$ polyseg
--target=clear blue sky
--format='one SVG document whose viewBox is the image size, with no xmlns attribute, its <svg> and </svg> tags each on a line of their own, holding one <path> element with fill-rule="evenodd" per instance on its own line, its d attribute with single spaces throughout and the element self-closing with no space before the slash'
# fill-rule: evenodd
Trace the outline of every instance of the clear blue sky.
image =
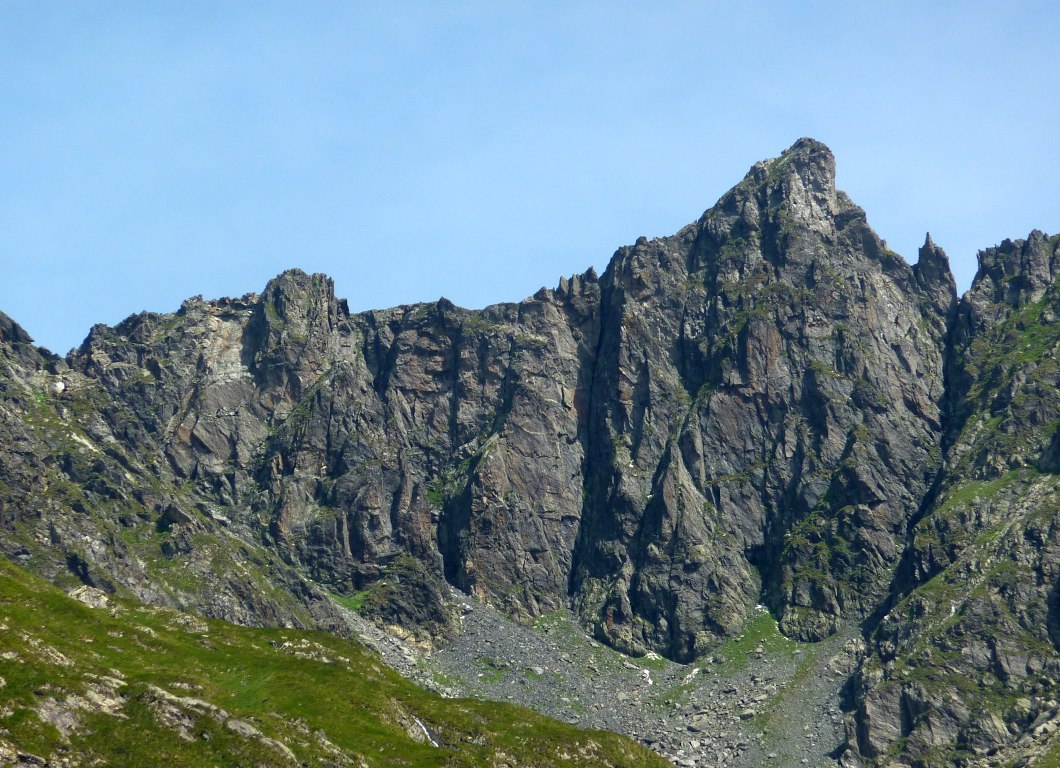
<svg viewBox="0 0 1060 768">
<path fill-rule="evenodd" d="M 926 230 L 949 252 L 962 289 L 971 281 L 977 249 L 1039 229 L 1060 231 L 1060 5 L 1054 2 L 765 3 L 393 2 L 55 2 L 0 0 L 0 306 L 45 346 L 64 353 L 97 321 L 112 324 L 139 310 L 172 311 L 188 295 L 223 296 L 261 290 L 270 277 L 288 267 L 327 272 L 355 310 L 447 297 L 466 307 L 522 298 L 592 264 L 602 270 L 615 248 L 640 236 L 668 235 L 697 217 L 758 160 L 776 155 L 802 135 L 823 140 L 837 156 L 839 181 L 893 248 L 913 260 Z"/>
</svg>

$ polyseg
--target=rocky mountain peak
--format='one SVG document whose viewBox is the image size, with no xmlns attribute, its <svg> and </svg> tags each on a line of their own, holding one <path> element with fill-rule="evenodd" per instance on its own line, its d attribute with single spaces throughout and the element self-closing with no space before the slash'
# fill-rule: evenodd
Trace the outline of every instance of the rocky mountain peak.
<svg viewBox="0 0 1060 768">
<path fill-rule="evenodd" d="M 957 296 L 955 280 L 951 271 L 948 257 L 944 251 L 933 242 L 930 233 L 926 233 L 925 241 L 918 253 L 918 260 L 913 269 L 916 282 L 941 317 L 948 317 L 957 301 Z"/>
<path fill-rule="evenodd" d="M 834 241 L 837 227 L 836 217 L 847 209 L 861 213 L 835 186 L 835 158 L 824 144 L 805 137 L 796 142 L 778 157 L 756 163 L 742 181 L 722 196 L 714 207 L 708 210 L 697 224 L 716 242 L 753 236 L 768 239 L 795 234 Z"/>
<path fill-rule="evenodd" d="M 821 142 L 802 138 L 776 158 L 758 163 L 700 219 L 674 234 L 619 248 L 602 277 L 590 269 L 528 299 L 471 312 L 446 301 L 351 314 L 327 276 L 290 269 L 241 299 L 189 300 L 173 315 L 135 315 L 114 328 L 98 325 L 64 367 L 34 350 L 26 331 L 0 316 L 0 548 L 49 576 L 113 585 L 149 600 L 245 623 L 345 627 L 335 594 L 361 614 L 431 646 L 459 631 L 450 586 L 523 619 L 570 607 L 595 637 L 622 651 L 692 662 L 763 618 L 794 639 L 818 641 L 868 628 L 844 670 L 873 654 L 855 688 L 858 731 L 849 748 L 871 758 L 900 743 L 922 750 L 954 741 L 958 728 L 983 746 L 1008 737 L 1008 725 L 987 738 L 966 710 L 945 712 L 949 683 L 903 673 L 917 649 L 904 638 L 938 607 L 938 632 L 982 633 L 981 648 L 956 637 L 938 649 L 961 667 L 960 686 L 1003 667 L 1012 680 L 1058 679 L 1057 556 L 1040 561 L 1031 534 L 1060 552 L 1054 513 L 1060 452 L 1056 329 L 1060 238 L 1037 233 L 981 252 L 979 276 L 955 315 L 956 290 L 946 254 L 927 234 L 914 267 L 886 247 L 860 208 L 835 187 L 835 157 Z M 991 659 L 982 622 L 952 612 L 964 594 L 997 619 L 989 631 L 1016 644 Z M 1006 545 L 1011 495 L 1005 488 L 1029 488 L 1053 507 L 1013 507 L 1019 521 Z M 1026 553 L 1020 569 L 983 570 L 979 563 L 1011 563 L 1011 552 Z M 994 697 L 1000 702 L 1033 690 L 1017 680 Z M 1028 645 L 1006 616 L 1037 632 Z M 929 705 L 951 732 L 920 716 Z M 1024 706 L 1004 722 L 1034 722 Z M 922 589 L 951 564 L 946 583 Z M 990 607 L 1011 584 L 1011 604 Z M 997 586 L 976 591 L 977 572 Z"/>
<path fill-rule="evenodd" d="M 998 300 L 1011 304 L 1015 307 L 1027 302 L 1037 300 L 1041 292 L 1053 282 L 1060 267 L 1060 255 L 1057 238 L 1048 236 L 1035 229 L 1024 239 L 1006 239 L 999 245 L 979 252 L 978 257 L 979 268 L 973 288 L 992 290 Z"/>
<path fill-rule="evenodd" d="M 807 179 L 814 179 L 823 189 L 828 188 L 835 189 L 835 158 L 830 149 L 823 143 L 811 138 L 799 138 L 791 147 L 781 153 L 780 157 L 772 162 L 780 161 L 786 164 L 797 173 Z"/>
<path fill-rule="evenodd" d="M 1025 306 L 1039 301 L 1060 276 L 1060 235 L 1049 236 L 1035 229 L 1024 239 L 1006 239 L 999 245 L 978 252 L 979 267 L 971 288 L 962 300 L 972 329 L 981 329 L 998 323 Z"/>
<path fill-rule="evenodd" d="M 7 357 L 29 367 L 35 366 L 41 359 L 41 354 L 49 355 L 44 349 L 39 350 L 34 346 L 32 337 L 17 323 L 4 313 L 0 311 L 0 355 Z"/>
<path fill-rule="evenodd" d="M 0 345 L 7 346 L 13 344 L 32 344 L 32 339 L 25 330 L 8 316 L 0 311 Z"/>
<path fill-rule="evenodd" d="M 320 309 L 327 309 L 335 300 L 333 280 L 325 274 L 317 273 L 310 275 L 299 269 L 289 269 L 269 281 L 262 295 L 262 300 L 265 305 L 273 308 L 281 319 L 288 319 L 289 313 L 297 308 L 299 313 L 309 311 L 309 307 L 316 306 Z"/>
<path fill-rule="evenodd" d="M 809 138 L 799 140 L 777 158 L 766 163 L 765 192 L 771 205 L 778 206 L 792 217 L 795 223 L 806 225 L 814 229 L 834 216 L 838 209 L 835 179 L 836 168 L 834 155 L 824 144 Z"/>
</svg>

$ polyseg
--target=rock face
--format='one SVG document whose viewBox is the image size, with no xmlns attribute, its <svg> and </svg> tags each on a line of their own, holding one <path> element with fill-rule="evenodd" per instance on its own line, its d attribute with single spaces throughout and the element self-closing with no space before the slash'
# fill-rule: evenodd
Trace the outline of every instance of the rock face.
<svg viewBox="0 0 1060 768">
<path fill-rule="evenodd" d="M 1056 367 L 1057 239 L 1039 234 L 983 252 L 975 285 L 959 303 L 945 254 L 927 238 L 914 267 L 888 249 L 867 224 L 864 212 L 836 187 L 834 157 L 823 144 L 803 138 L 778 158 L 759 163 L 697 221 L 672 236 L 619 248 L 602 277 L 589 270 L 521 302 L 468 312 L 446 301 L 353 315 L 325 276 L 286 271 L 258 294 L 209 302 L 191 298 L 174 315 L 140 314 L 112 328 L 98 325 L 65 361 L 33 346 L 23 330 L 0 314 L 0 549 L 56 581 L 73 580 L 241 623 L 345 628 L 339 602 L 437 644 L 456 631 L 446 582 L 521 618 L 572 606 L 598 637 L 622 651 L 693 660 L 739 629 L 759 602 L 766 605 L 795 640 L 820 640 L 846 624 L 863 622 L 871 650 L 854 677 L 849 759 L 880 759 L 902 748 L 915 757 L 1006 743 L 1044 712 L 1041 686 L 1058 676 L 1056 473 L 1060 467 Z M 1030 706 L 1017 717 L 1000 706 L 975 709 L 951 703 L 967 680 Z"/>
<path fill-rule="evenodd" d="M 609 641 L 636 653 L 651 648 L 680 659 L 691 658 L 738 628 L 753 605 L 763 599 L 780 615 L 783 629 L 799 639 L 821 639 L 844 617 L 864 617 L 885 594 L 905 530 L 940 461 L 944 321 L 956 297 L 945 258 L 929 247 L 916 269 L 888 250 L 868 226 L 863 212 L 834 187 L 834 159 L 825 146 L 803 139 L 776 160 L 759 164 L 695 224 L 673 237 L 620 250 L 602 279 L 601 336 L 594 374 L 588 438 L 587 492 L 574 586 L 575 601 Z"/>
<path fill-rule="evenodd" d="M 878 759 L 899 745 L 918 764 L 944 764 L 1001 749 L 1000 765 L 1035 755 L 1036 737 L 1044 742 L 1057 727 L 1056 681 L 1060 679 L 1058 600 L 1060 575 L 1060 482 L 1057 445 L 1060 422 L 1060 285 L 1060 238 L 1033 231 L 1027 240 L 1005 242 L 979 254 L 979 271 L 970 291 L 960 302 L 950 337 L 945 465 L 911 530 L 889 610 L 872 636 L 874 651 L 855 678 L 857 730 L 851 749 Z"/>
</svg>

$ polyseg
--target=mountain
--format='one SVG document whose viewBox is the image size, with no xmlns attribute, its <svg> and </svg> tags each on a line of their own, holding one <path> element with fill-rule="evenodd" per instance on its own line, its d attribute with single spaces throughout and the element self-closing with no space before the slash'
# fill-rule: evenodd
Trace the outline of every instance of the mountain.
<svg viewBox="0 0 1060 768">
<path fill-rule="evenodd" d="M 941 763 L 958 753 L 989 754 L 1000 748 L 1008 760 L 1034 738 L 1049 737 L 1057 727 L 1056 681 L 1060 679 L 1058 616 L 1060 564 L 1060 371 L 1057 358 L 1060 351 L 1060 239 L 1034 232 L 1024 241 L 1008 241 L 979 253 L 979 274 L 957 308 L 947 347 L 947 398 L 945 404 L 944 465 L 917 515 L 910 522 L 907 545 L 896 575 L 886 613 L 872 635 L 872 652 L 857 675 L 858 741 L 863 752 L 874 756 L 900 746 L 926 764 Z M 1060 744 L 1053 747 L 1045 766 L 1060 759 Z"/>
<path fill-rule="evenodd" d="M 276 629 L 254 630 L 110 598 L 97 588 L 81 587 L 74 599 L 7 562 L 0 562 L 1 657 L 5 662 L 3 684 L 5 730 L 0 733 L 0 765 L 80 765 L 137 766 L 169 765 L 481 766 L 654 766 L 666 764 L 647 750 L 614 734 L 584 731 L 507 704 L 439 699 L 402 679 L 361 646 L 327 634 Z"/>
<path fill-rule="evenodd" d="M 425 649 L 447 648 L 464 630 L 451 586 L 522 622 L 570 608 L 597 640 L 627 654 L 695 663 L 746 631 L 763 603 L 788 639 L 810 644 L 849 636 L 853 662 L 844 677 L 845 734 L 831 756 L 847 764 L 935 765 L 1028 759 L 1052 747 L 1060 664 L 1056 610 L 1060 396 L 1056 383 L 1059 239 L 1039 233 L 983 251 L 973 289 L 958 299 L 946 256 L 928 237 L 913 267 L 885 246 L 856 205 L 835 186 L 835 158 L 820 142 L 802 138 L 778 158 L 758 163 L 702 217 L 673 236 L 618 249 L 602 276 L 589 269 L 521 302 L 468 311 L 447 301 L 352 314 L 325 276 L 286 271 L 257 294 L 215 301 L 190 299 L 173 315 L 141 313 L 112 328 L 98 325 L 65 360 L 37 347 L 16 323 L 0 315 L 0 546 L 7 558 L 63 587 L 85 584 L 140 601 L 249 625 L 325 629 L 344 637 L 362 632 L 349 607 Z"/>
</svg>

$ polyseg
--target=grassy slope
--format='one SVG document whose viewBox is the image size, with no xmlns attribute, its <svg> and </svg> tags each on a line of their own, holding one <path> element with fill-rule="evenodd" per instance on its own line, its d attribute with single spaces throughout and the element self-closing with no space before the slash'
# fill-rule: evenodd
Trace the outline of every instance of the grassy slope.
<svg viewBox="0 0 1060 768">
<path fill-rule="evenodd" d="M 206 766 L 221 765 L 477 766 L 666 766 L 652 753 L 617 735 L 576 729 L 517 707 L 495 703 L 440 699 L 401 679 L 360 646 L 323 633 L 278 629 L 252 629 L 191 618 L 177 612 L 111 600 L 105 608 L 88 607 L 7 562 L 0 561 L 0 765 L 17 750 L 76 764 Z M 418 717 L 441 746 L 424 743 Z"/>
</svg>

